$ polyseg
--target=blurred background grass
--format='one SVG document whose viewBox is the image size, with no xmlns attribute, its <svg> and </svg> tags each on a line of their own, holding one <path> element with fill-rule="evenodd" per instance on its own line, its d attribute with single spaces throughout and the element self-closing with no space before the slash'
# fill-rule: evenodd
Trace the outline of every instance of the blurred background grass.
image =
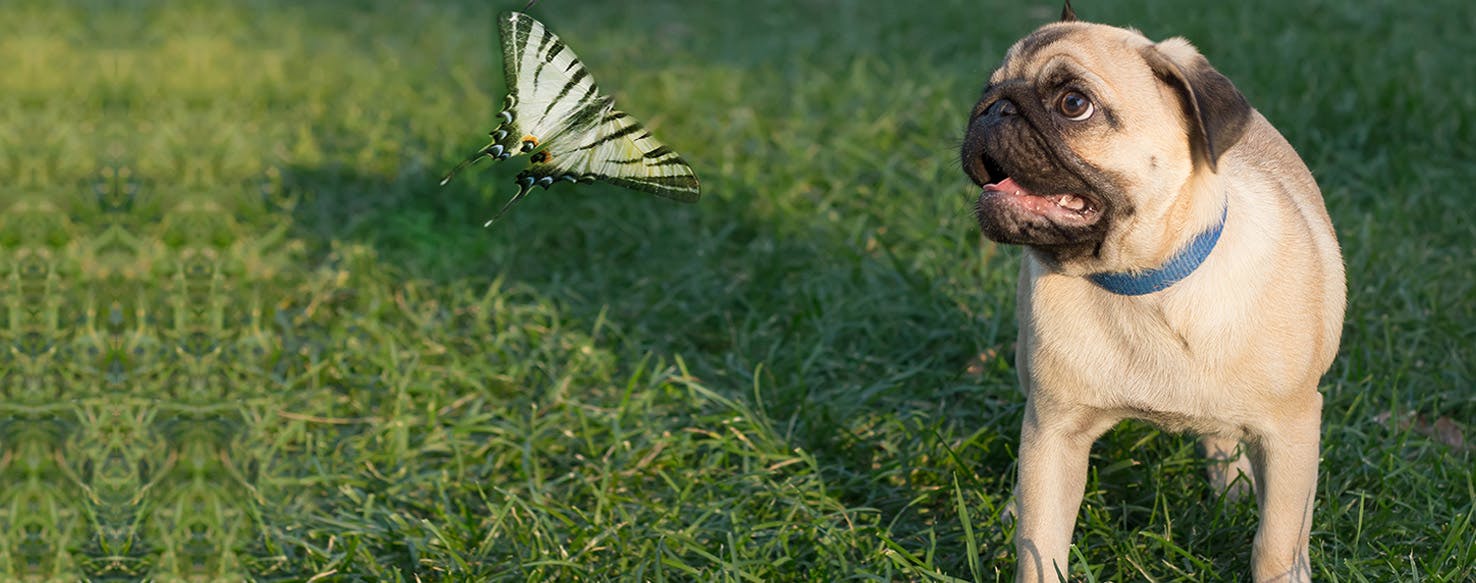
<svg viewBox="0 0 1476 583">
<path fill-rule="evenodd" d="M 956 167 L 956 143 L 985 76 L 1011 42 L 1059 12 L 1056 3 L 779 1 L 682 3 L 541 1 L 532 11 L 575 48 L 605 89 L 691 162 L 703 180 L 704 201 L 685 207 L 602 186 L 540 191 L 491 231 L 480 227 L 508 194 L 519 164 L 485 167 L 438 189 L 439 174 L 482 143 L 503 94 L 493 15 L 525 2 L 17 2 L 0 4 L 0 364 L 0 580 L 567 580 L 571 579 L 990 580 L 1010 576 L 1013 560 L 998 512 L 1009 494 L 1020 403 L 1010 362 L 1016 250 L 981 243 L 969 215 L 970 186 Z M 1326 380 L 1325 450 L 1312 553 L 1320 579 L 1468 581 L 1476 571 L 1473 458 L 1462 437 L 1475 418 L 1472 178 L 1476 9 L 1467 1 L 1258 1 L 1196 5 L 1134 0 L 1079 3 L 1083 18 L 1191 38 L 1297 146 L 1322 185 L 1349 264 L 1350 308 L 1342 353 Z M 1241 580 L 1255 519 L 1250 503 L 1220 504 L 1208 496 L 1190 440 L 1128 422 L 1099 442 L 1079 528 L 1077 576 L 1114 580 Z"/>
</svg>

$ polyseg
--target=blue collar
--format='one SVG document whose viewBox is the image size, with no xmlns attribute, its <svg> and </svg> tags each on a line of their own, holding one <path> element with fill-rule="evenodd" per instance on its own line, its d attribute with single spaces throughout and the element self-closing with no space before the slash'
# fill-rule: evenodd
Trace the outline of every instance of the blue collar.
<svg viewBox="0 0 1476 583">
<path fill-rule="evenodd" d="M 1153 293 L 1167 288 L 1188 276 L 1205 260 L 1214 249 L 1223 230 L 1228 211 L 1227 204 L 1218 223 L 1200 234 L 1183 249 L 1158 268 L 1141 272 L 1111 272 L 1097 273 L 1087 276 L 1093 283 L 1110 292 L 1120 295 L 1135 296 Z"/>
</svg>

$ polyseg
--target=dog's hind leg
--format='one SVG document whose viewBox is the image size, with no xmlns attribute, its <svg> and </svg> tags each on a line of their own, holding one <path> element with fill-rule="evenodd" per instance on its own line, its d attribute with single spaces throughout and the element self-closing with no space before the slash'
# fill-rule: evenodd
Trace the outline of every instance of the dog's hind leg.
<svg viewBox="0 0 1476 583">
<path fill-rule="evenodd" d="M 1210 435 L 1199 438 L 1199 448 L 1208 461 L 1206 469 L 1211 489 L 1215 494 L 1227 496 L 1231 500 L 1238 500 L 1253 491 L 1254 483 L 1253 474 L 1249 458 L 1238 438 Z"/>
</svg>

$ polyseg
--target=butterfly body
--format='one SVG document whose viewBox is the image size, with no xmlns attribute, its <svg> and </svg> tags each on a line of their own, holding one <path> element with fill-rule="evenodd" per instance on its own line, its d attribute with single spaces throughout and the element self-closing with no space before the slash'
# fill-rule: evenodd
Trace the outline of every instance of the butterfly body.
<svg viewBox="0 0 1476 583">
<path fill-rule="evenodd" d="M 449 172 L 442 184 L 466 167 L 484 158 L 503 160 L 530 152 L 530 165 L 515 177 L 520 191 L 498 212 L 498 218 L 537 186 L 547 188 L 558 182 L 585 183 L 601 181 L 681 202 L 695 202 L 700 196 L 700 185 L 690 166 L 674 151 L 654 139 L 646 129 L 630 115 L 615 108 L 612 97 L 601 94 L 592 77 L 574 52 L 540 23 L 525 14 L 513 12 L 499 18 L 508 94 L 497 117 L 501 124 L 491 132 L 492 142 Z"/>
</svg>

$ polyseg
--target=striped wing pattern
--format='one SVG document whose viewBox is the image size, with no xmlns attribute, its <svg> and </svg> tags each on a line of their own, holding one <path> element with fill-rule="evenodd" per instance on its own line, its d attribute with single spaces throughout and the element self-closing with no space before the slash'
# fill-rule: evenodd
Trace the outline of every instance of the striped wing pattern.
<svg viewBox="0 0 1476 583">
<path fill-rule="evenodd" d="M 611 98 L 602 94 L 578 57 L 541 23 L 524 14 L 513 12 L 499 17 L 506 80 L 509 91 L 498 119 L 502 122 L 491 134 L 493 141 L 450 172 L 441 183 L 446 184 L 457 172 L 484 158 L 499 160 L 531 152 L 531 165 L 517 176 L 519 192 L 504 206 L 498 217 L 526 196 L 535 185 L 547 188 L 557 182 L 591 182 L 598 180 L 677 201 L 694 202 L 700 198 L 700 186 L 694 171 L 679 155 L 655 139 L 634 117 L 615 109 Z"/>
<path fill-rule="evenodd" d="M 539 22 L 521 13 L 511 13 L 500 19 L 505 76 L 512 105 L 510 109 L 519 136 L 510 136 L 519 139 L 526 135 L 535 137 L 538 141 L 552 143 L 565 133 L 587 131 L 602 112 L 612 107 L 611 100 L 601 95 L 593 79 L 576 55 L 560 40 Z"/>
<path fill-rule="evenodd" d="M 635 190 L 682 202 L 696 202 L 700 195 L 699 182 L 689 165 L 675 152 L 652 137 L 649 132 L 632 117 L 622 111 L 610 109 L 600 119 L 595 131 L 586 135 L 585 141 L 580 143 L 565 141 L 549 144 L 543 164 L 534 164 L 529 170 L 540 180 L 545 176 L 573 175 L 590 177 Z"/>
</svg>

